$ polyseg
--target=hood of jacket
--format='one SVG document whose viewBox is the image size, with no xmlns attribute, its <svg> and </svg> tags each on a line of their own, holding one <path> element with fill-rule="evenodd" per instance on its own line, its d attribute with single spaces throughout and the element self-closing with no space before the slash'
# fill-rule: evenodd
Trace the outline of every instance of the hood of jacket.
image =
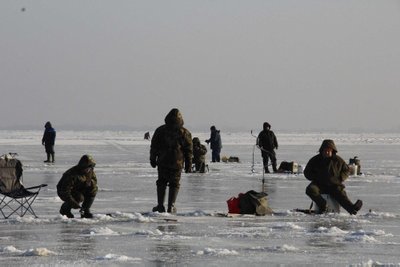
<svg viewBox="0 0 400 267">
<path fill-rule="evenodd" d="M 270 130 L 271 126 L 268 122 L 264 122 L 263 126 L 263 130 L 265 131 Z"/>
<path fill-rule="evenodd" d="M 198 137 L 194 137 L 192 141 L 193 145 L 196 144 L 200 144 L 200 141 Z"/>
<path fill-rule="evenodd" d="M 323 153 L 321 152 L 326 148 L 331 148 L 333 151 L 335 155 L 338 151 L 333 140 L 327 139 L 325 139 L 322 143 L 320 149 L 319 148 L 319 153 Z"/>
<path fill-rule="evenodd" d="M 78 164 L 78 168 L 81 169 L 85 169 L 91 167 L 95 167 L 96 163 L 93 158 L 92 156 L 88 155 L 83 155 L 80 160 Z"/>
<path fill-rule="evenodd" d="M 165 120 L 165 124 L 169 126 L 175 126 L 182 127 L 184 124 L 183 118 L 181 113 L 180 112 L 177 108 L 173 108 L 166 116 L 164 122 Z"/>
</svg>

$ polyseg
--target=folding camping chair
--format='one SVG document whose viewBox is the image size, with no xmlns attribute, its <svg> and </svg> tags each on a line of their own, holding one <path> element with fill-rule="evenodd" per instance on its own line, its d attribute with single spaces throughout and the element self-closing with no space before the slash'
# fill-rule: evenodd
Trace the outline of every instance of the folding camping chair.
<svg viewBox="0 0 400 267">
<path fill-rule="evenodd" d="M 36 186 L 25 188 L 22 183 L 22 164 L 19 160 L 15 158 L 16 154 L 14 153 L 10 153 L 0 157 L 0 211 L 5 219 L 9 218 L 12 214 L 18 214 L 21 218 L 28 212 L 32 214 L 36 219 L 37 217 L 32 207 L 34 201 L 38 195 L 41 188 L 47 186 L 47 184 L 43 184 Z"/>
</svg>

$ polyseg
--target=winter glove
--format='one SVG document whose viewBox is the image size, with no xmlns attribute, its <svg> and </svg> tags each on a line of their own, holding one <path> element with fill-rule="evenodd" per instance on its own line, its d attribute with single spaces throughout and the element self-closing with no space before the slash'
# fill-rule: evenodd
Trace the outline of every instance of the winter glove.
<svg viewBox="0 0 400 267">
<path fill-rule="evenodd" d="M 156 160 L 155 159 L 151 159 L 150 162 L 151 166 L 154 168 L 156 168 L 157 164 Z"/>
</svg>

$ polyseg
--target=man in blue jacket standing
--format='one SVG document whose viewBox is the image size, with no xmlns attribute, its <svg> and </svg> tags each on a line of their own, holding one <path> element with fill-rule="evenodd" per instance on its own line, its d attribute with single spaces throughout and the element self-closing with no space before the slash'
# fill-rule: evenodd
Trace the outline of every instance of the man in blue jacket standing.
<svg viewBox="0 0 400 267">
<path fill-rule="evenodd" d="M 204 141 L 208 144 L 209 144 L 212 151 L 212 162 L 220 162 L 220 154 L 222 147 L 222 143 L 220 133 L 219 129 L 218 131 L 215 126 L 211 126 L 210 130 L 211 132 L 210 138 L 207 140 Z"/>
<path fill-rule="evenodd" d="M 54 149 L 56 134 L 56 132 L 52 125 L 50 121 L 47 121 L 45 125 L 45 130 L 42 139 L 42 145 L 44 145 L 47 156 L 47 160 L 43 161 L 46 163 L 54 163 L 55 159 L 55 153 Z"/>
</svg>

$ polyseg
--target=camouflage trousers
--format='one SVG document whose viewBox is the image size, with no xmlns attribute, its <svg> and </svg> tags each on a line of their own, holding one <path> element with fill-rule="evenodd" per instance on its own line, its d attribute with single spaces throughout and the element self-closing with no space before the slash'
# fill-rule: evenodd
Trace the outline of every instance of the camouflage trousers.
<svg viewBox="0 0 400 267">
<path fill-rule="evenodd" d="M 165 187 L 167 186 L 171 187 L 180 188 L 180 184 L 181 174 L 182 170 L 171 169 L 165 168 L 160 168 L 159 166 L 158 171 L 158 180 L 156 181 L 156 185 L 161 187 Z"/>
</svg>

